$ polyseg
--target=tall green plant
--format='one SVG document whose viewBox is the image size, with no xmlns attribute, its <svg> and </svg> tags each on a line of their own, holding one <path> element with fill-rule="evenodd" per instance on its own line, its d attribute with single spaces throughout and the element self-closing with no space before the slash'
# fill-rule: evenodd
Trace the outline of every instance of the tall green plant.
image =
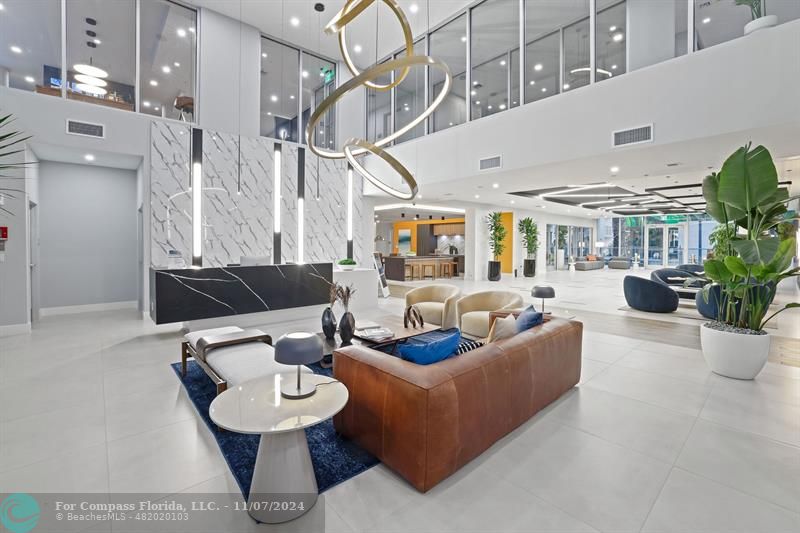
<svg viewBox="0 0 800 533">
<path fill-rule="evenodd" d="M 735 326 L 760 331 L 769 320 L 786 308 L 800 307 L 800 303 L 789 303 L 765 319 L 779 283 L 786 278 L 800 275 L 800 269 L 791 267 L 796 245 L 794 237 L 782 240 L 777 235 L 777 227 L 785 222 L 797 219 L 797 214 L 786 207 L 790 199 L 787 189 L 778 187 L 777 173 L 770 152 L 762 146 L 751 149 L 749 144 L 735 151 L 724 163 L 719 173 L 713 173 L 705 178 L 703 188 L 708 214 L 725 226 L 739 227 L 745 230 L 743 235 L 735 233 L 730 237 L 730 248 L 724 256 L 708 260 L 704 264 L 706 276 L 721 286 L 722 300 L 719 304 L 719 320 Z M 704 297 L 708 299 L 710 287 L 704 288 Z"/>
<path fill-rule="evenodd" d="M 713 230 L 709 236 L 709 243 L 711 247 L 712 258 L 724 258 L 725 256 L 732 255 L 731 239 L 736 234 L 736 228 L 735 224 L 728 223 L 730 224 L 720 224 Z"/>
<path fill-rule="evenodd" d="M 752 20 L 755 20 L 766 14 L 766 0 L 734 0 L 735 5 L 740 6 L 747 6 L 751 10 L 751 14 Z"/>
<path fill-rule="evenodd" d="M 497 261 L 502 254 L 505 248 L 504 238 L 505 240 L 507 233 L 505 226 L 502 223 L 500 212 L 493 212 L 488 215 L 486 220 L 489 232 L 489 245 L 495 261 Z"/>
<path fill-rule="evenodd" d="M 21 131 L 9 131 L 8 128 L 13 121 L 12 115 L 8 114 L 4 116 L 0 116 L 0 179 L 4 180 L 13 179 L 21 179 L 10 175 L 7 172 L 24 168 L 28 163 L 10 162 L 9 159 L 19 159 L 12 157 L 24 152 L 23 143 L 28 140 L 31 136 L 25 136 Z M 5 187 L 0 184 L 0 196 L 12 198 L 15 198 L 14 193 L 24 193 L 22 189 Z M 0 205 L 0 211 L 8 215 L 14 214 Z"/>
<path fill-rule="evenodd" d="M 518 223 L 518 230 L 522 236 L 523 243 L 526 249 L 529 260 L 535 258 L 538 247 L 538 225 L 531 217 L 522 218 Z"/>
</svg>

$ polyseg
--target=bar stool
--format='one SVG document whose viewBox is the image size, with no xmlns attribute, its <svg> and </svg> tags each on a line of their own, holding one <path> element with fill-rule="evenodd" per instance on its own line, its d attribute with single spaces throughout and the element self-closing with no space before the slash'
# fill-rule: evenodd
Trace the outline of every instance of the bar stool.
<svg viewBox="0 0 800 533">
<path fill-rule="evenodd" d="M 412 274 L 411 278 L 412 280 L 417 279 L 422 279 L 422 264 L 418 262 L 412 262 L 411 264 Z"/>
<path fill-rule="evenodd" d="M 441 277 L 453 278 L 452 277 L 452 264 L 448 262 L 445 262 L 440 265 L 440 273 Z"/>
<path fill-rule="evenodd" d="M 430 269 L 430 275 L 431 279 L 436 279 L 436 263 L 432 262 L 426 262 L 422 264 L 422 279 L 428 278 L 428 269 Z"/>
<path fill-rule="evenodd" d="M 413 272 L 412 265 L 408 263 L 407 263 L 403 266 L 405 266 L 404 273 L 404 279 L 406 279 L 411 278 L 413 281 Z"/>
</svg>

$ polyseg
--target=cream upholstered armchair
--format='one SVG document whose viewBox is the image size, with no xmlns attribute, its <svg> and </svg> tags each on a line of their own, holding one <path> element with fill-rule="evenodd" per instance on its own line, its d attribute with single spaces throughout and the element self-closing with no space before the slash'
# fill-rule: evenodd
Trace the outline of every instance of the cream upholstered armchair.
<svg viewBox="0 0 800 533">
<path fill-rule="evenodd" d="M 420 287 L 407 292 L 405 297 L 406 307 L 413 305 L 419 310 L 425 322 L 441 326 L 443 330 L 459 326 L 456 315 L 456 303 L 462 292 L 456 286 L 441 284 L 435 284 Z"/>
<path fill-rule="evenodd" d="M 461 298 L 456 305 L 456 311 L 459 326 L 463 335 L 479 339 L 487 337 L 489 333 L 489 317 L 491 312 L 506 309 L 516 309 L 522 307 L 523 303 L 522 295 L 509 291 L 485 291 L 470 294 Z"/>
</svg>

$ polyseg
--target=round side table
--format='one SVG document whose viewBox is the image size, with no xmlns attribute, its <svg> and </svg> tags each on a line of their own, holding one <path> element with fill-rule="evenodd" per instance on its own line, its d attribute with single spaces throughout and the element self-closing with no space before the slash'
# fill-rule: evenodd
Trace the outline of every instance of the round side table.
<svg viewBox="0 0 800 533">
<path fill-rule="evenodd" d="M 297 518 L 311 509 L 317 501 L 318 490 L 304 429 L 320 423 L 335 415 L 346 405 L 349 395 L 347 387 L 330 377 L 313 374 L 305 374 L 302 379 L 318 384 L 316 393 L 306 398 L 295 400 L 283 398 L 280 391 L 282 381 L 295 379 L 294 373 L 265 376 L 230 388 L 215 398 L 209 408 L 210 418 L 221 428 L 237 433 L 262 435 L 260 441 L 248 502 L 248 513 L 257 521 L 267 523 L 281 523 Z"/>
</svg>

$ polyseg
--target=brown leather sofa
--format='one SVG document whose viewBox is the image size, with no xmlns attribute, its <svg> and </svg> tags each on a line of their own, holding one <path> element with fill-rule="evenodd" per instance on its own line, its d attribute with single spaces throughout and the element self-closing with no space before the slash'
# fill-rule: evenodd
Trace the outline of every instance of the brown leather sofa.
<svg viewBox="0 0 800 533">
<path fill-rule="evenodd" d="M 369 451 L 420 491 L 426 492 L 486 450 L 496 442 L 577 384 L 581 374 L 582 322 L 553 319 L 528 331 L 435 364 L 422 366 L 361 346 L 351 346 L 336 352 L 334 358 L 334 376 L 348 387 L 350 398 L 344 409 L 333 418 L 336 430 Z"/>
</svg>

